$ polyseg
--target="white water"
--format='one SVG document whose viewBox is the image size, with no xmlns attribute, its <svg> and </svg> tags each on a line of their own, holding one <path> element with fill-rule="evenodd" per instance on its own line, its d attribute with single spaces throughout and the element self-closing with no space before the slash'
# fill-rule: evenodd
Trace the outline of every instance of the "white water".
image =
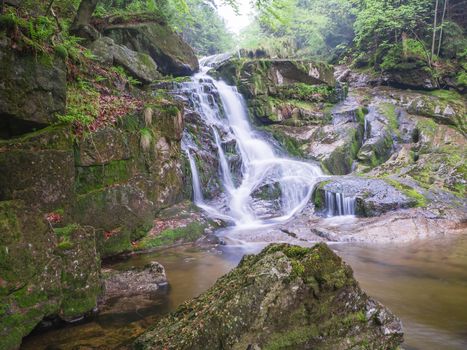
<svg viewBox="0 0 467 350">
<path fill-rule="evenodd" d="M 356 201 L 355 197 L 351 196 L 345 196 L 341 193 L 336 193 L 329 191 L 325 191 L 325 204 L 327 216 L 332 216 L 355 215 Z"/>
<path fill-rule="evenodd" d="M 206 75 L 208 67 L 202 67 L 200 72 L 193 77 L 191 82 L 182 84 L 182 92 L 189 96 L 195 110 L 201 115 L 205 123 L 211 127 L 217 150 L 222 182 L 226 199 L 226 209 L 222 211 L 214 206 L 208 204 L 203 198 L 201 184 L 196 163 L 192 153 L 196 153 L 196 145 L 192 142 L 185 141 L 184 147 L 189 159 L 193 178 L 193 191 L 195 204 L 217 217 L 228 218 L 238 227 L 245 228 L 259 227 L 287 221 L 303 209 L 310 199 L 317 177 L 322 175 L 320 168 L 316 165 L 278 156 L 271 145 L 260 136 L 250 125 L 243 97 L 239 94 L 236 88 L 228 85 L 222 81 L 217 81 Z M 252 207 L 252 193 L 262 185 L 278 183 L 281 190 L 280 206 L 281 210 L 272 217 L 266 220 L 258 218 Z M 230 167 L 222 146 L 222 139 L 218 129 L 226 131 L 231 138 L 235 139 L 237 151 L 241 158 L 241 176 L 239 184 L 235 187 Z M 213 93 L 216 89 L 221 101 L 221 108 L 217 105 Z"/>
</svg>

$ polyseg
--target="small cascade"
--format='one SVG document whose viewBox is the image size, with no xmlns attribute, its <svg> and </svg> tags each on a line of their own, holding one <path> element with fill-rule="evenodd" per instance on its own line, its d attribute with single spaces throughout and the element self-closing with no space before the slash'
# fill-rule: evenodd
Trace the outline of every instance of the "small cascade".
<svg viewBox="0 0 467 350">
<path fill-rule="evenodd" d="M 352 196 L 345 196 L 341 193 L 337 193 L 329 191 L 325 191 L 325 203 L 326 213 L 328 217 L 335 216 L 351 215 L 355 215 L 356 209 L 356 198 Z"/>
<path fill-rule="evenodd" d="M 189 160 L 190 168 L 192 175 L 192 179 L 193 185 L 192 183 L 193 191 L 193 202 L 198 205 L 203 204 L 204 204 L 203 194 L 202 193 L 199 176 L 196 164 L 194 158 L 191 153 L 190 148 L 186 149 L 186 153 Z"/>
</svg>

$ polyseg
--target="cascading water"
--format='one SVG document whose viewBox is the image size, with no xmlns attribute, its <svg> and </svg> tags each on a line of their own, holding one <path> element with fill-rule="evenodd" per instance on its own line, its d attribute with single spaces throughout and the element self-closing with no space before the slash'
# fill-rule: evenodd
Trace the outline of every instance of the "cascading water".
<svg viewBox="0 0 467 350">
<path fill-rule="evenodd" d="M 325 203 L 326 213 L 328 217 L 334 216 L 355 215 L 356 207 L 356 198 L 352 196 L 345 196 L 341 193 L 336 193 L 329 191 L 325 191 Z"/>
<path fill-rule="evenodd" d="M 207 203 L 203 199 L 197 166 L 192 153 L 196 152 L 196 143 L 189 141 L 190 137 L 184 137 L 184 148 L 189 160 L 193 178 L 193 188 L 194 200 L 196 204 L 214 216 L 227 218 L 237 226 L 244 227 L 257 227 L 286 221 L 302 209 L 308 203 L 317 178 L 323 174 L 317 165 L 298 161 L 278 156 L 274 151 L 273 147 L 264 140 L 260 136 L 250 125 L 244 100 L 235 87 L 229 86 L 225 82 L 212 79 L 206 73 L 209 67 L 203 66 L 203 62 L 211 62 L 216 61 L 210 58 L 200 62 L 202 66 L 201 72 L 195 75 L 190 82 L 182 83 L 177 92 L 187 96 L 193 109 L 203 117 L 203 122 L 210 126 L 217 150 L 217 157 L 221 173 L 222 184 L 225 191 L 225 210 L 221 210 Z M 281 197 L 280 201 L 281 207 L 280 213 L 266 220 L 258 218 L 252 206 L 252 193 L 265 183 L 277 183 L 280 187 Z M 222 145 L 222 134 L 217 130 L 221 130 L 236 141 L 236 148 L 241 160 L 241 174 L 239 184 L 235 186 L 231 170 Z M 214 92 L 220 96 L 220 103 L 215 102 Z"/>
</svg>

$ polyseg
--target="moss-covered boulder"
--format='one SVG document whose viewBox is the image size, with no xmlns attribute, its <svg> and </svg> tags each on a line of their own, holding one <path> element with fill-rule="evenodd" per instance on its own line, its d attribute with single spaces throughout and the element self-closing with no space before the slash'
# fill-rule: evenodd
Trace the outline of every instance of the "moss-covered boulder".
<svg viewBox="0 0 467 350">
<path fill-rule="evenodd" d="M 401 64 L 391 69 L 385 71 L 382 78 L 383 82 L 398 88 L 421 89 L 435 89 L 438 85 L 433 70 L 429 68 L 426 64 L 419 62 L 411 63 Z"/>
<path fill-rule="evenodd" d="M 237 268 L 217 281 L 213 287 L 199 297 L 180 306 L 177 311 L 161 320 L 151 329 L 137 339 L 134 345 L 135 349 L 293 349 L 353 349 L 360 348 L 383 349 L 395 349 L 402 343 L 402 333 L 400 320 L 383 306 L 366 295 L 359 287 L 352 275 L 352 270 L 323 243 L 310 248 L 280 244 L 267 246 L 260 254 L 244 257 Z"/>
<path fill-rule="evenodd" d="M 0 137 L 5 138 L 20 135 L 56 122 L 56 113 L 64 113 L 66 98 L 66 68 L 63 59 L 45 55 L 32 56 L 20 53 L 11 48 L 11 43 L 6 39 L 1 39 L 0 44 L 0 74 L 2 83 L 0 85 Z"/>
<path fill-rule="evenodd" d="M 93 53 L 102 64 L 121 66 L 133 77 L 143 83 L 150 83 L 162 76 L 157 69 L 157 65 L 150 55 L 142 52 L 136 52 L 125 46 L 116 44 L 111 38 L 105 37 L 101 37 L 91 43 L 89 47 Z"/>
<path fill-rule="evenodd" d="M 131 156 L 128 136 L 121 130 L 111 127 L 105 127 L 107 128 L 102 128 L 95 132 L 84 136 L 77 144 L 76 151 L 76 165 L 79 166 L 104 165 L 117 160 L 128 160 Z"/>
<path fill-rule="evenodd" d="M 118 44 L 123 45 L 134 51 L 148 54 L 157 64 L 159 72 L 165 75 L 182 76 L 187 75 L 191 75 L 199 69 L 199 64 L 195 54 L 191 47 L 183 41 L 181 37 L 172 31 L 166 23 L 156 21 L 139 23 L 135 23 L 130 20 L 126 23 L 108 25 L 103 31 L 104 35 L 110 37 Z"/>
</svg>

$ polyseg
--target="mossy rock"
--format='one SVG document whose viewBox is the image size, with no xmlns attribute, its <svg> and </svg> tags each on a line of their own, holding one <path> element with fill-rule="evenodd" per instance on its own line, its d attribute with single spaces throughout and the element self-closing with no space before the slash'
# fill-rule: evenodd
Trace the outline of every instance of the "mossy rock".
<svg viewBox="0 0 467 350">
<path fill-rule="evenodd" d="M 122 184 L 111 186 L 97 190 L 78 196 L 77 202 L 73 210 L 73 217 L 80 223 L 84 225 L 89 225 L 99 230 L 98 237 L 99 252 L 105 257 L 127 251 L 131 248 L 131 243 L 133 239 L 140 238 L 141 226 L 150 225 L 155 215 L 156 208 L 153 202 L 149 200 L 146 193 L 138 187 L 136 183 L 129 182 Z"/>
<path fill-rule="evenodd" d="M 0 278 L 2 282 L 0 288 L 0 349 L 16 349 L 21 342 L 21 338 L 29 333 L 44 316 L 58 313 L 62 295 L 61 290 L 60 277 L 61 263 L 60 258 L 54 255 L 54 250 L 57 242 L 54 234 L 50 229 L 40 212 L 26 205 L 23 201 L 0 201 Z"/>
<path fill-rule="evenodd" d="M 265 248 L 260 254 L 245 256 L 235 269 L 218 280 L 214 286 L 197 298 L 182 304 L 175 312 L 164 318 L 136 340 L 134 347 L 139 350 L 160 348 L 169 349 L 256 349 L 354 349 L 366 344 L 367 348 L 396 349 L 402 342 L 401 322 L 383 306 L 370 298 L 362 291 L 353 277 L 351 268 L 324 244 L 318 244 L 311 248 L 305 248 L 283 244 L 274 244 Z"/>
<path fill-rule="evenodd" d="M 106 164 L 112 161 L 119 160 L 127 160 L 131 157 L 129 145 L 128 136 L 122 131 L 112 127 L 106 127 L 84 136 L 77 144 L 76 151 L 76 166 L 89 166 Z"/>
<path fill-rule="evenodd" d="M 66 98 L 66 67 L 63 58 L 43 55 L 35 56 L 22 54 L 11 48 L 12 44 L 7 40 L 1 40 L 0 45 L 0 74 L 2 81 L 0 88 L 0 126 L 1 132 L 5 137 L 17 136 L 31 131 L 35 128 L 39 129 L 57 121 L 56 113 L 64 113 Z"/>
<path fill-rule="evenodd" d="M 62 298 L 59 313 L 60 317 L 66 320 L 72 320 L 78 318 L 94 309 L 97 304 L 97 299 L 101 292 L 100 273 L 100 256 L 97 252 L 96 241 L 96 234 L 94 228 L 88 226 L 84 227 L 75 224 L 71 224 L 63 228 L 55 229 L 55 233 L 58 239 L 58 243 L 56 252 L 62 259 L 61 285 L 62 293 Z M 75 264 L 78 260 L 79 264 Z"/>
<path fill-rule="evenodd" d="M 0 173 L 0 200 L 22 199 L 29 203 L 39 206 L 44 210 L 52 210 L 58 207 L 66 206 L 74 200 L 74 171 L 73 152 L 71 149 L 67 150 L 56 150 L 52 149 L 38 150 L 33 150 L 19 149 L 0 152 L 0 167 L 2 170 Z"/>
<path fill-rule="evenodd" d="M 164 75 L 183 76 L 192 74 L 199 69 L 199 64 L 197 58 L 192 49 L 179 35 L 172 31 L 168 25 L 162 22 L 154 21 L 132 23 L 130 17 L 127 23 L 108 25 L 103 31 L 104 35 L 110 37 L 118 44 L 126 46 L 133 51 L 148 54 L 157 64 L 159 72 Z"/>
</svg>

